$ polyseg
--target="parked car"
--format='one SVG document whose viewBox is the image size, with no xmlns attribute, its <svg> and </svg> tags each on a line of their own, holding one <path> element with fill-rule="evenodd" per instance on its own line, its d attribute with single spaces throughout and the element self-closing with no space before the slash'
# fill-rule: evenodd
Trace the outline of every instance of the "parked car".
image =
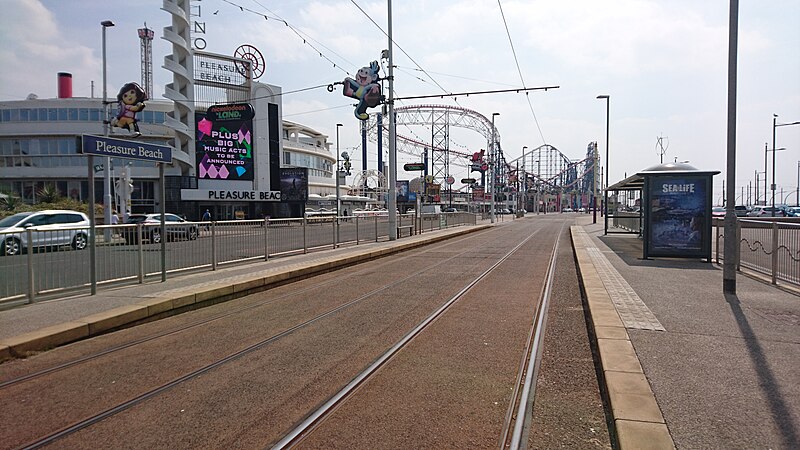
<svg viewBox="0 0 800 450">
<path fill-rule="evenodd" d="M 788 207 L 784 210 L 786 211 L 788 217 L 800 217 L 800 206 L 796 206 L 794 207 Z"/>
<path fill-rule="evenodd" d="M 68 245 L 77 250 L 81 250 L 87 247 L 89 234 L 89 219 L 84 213 L 68 210 L 42 210 L 44 211 L 18 213 L 0 220 L 0 239 L 3 243 L 0 247 L 0 254 L 7 255 L 15 255 L 20 254 L 31 248 L 59 248 Z M 28 242 L 28 229 L 31 229 L 31 238 L 32 242 Z"/>
<path fill-rule="evenodd" d="M 448 207 L 441 210 L 445 213 L 454 213 L 459 211 L 454 207 Z"/>
<path fill-rule="evenodd" d="M 736 205 L 734 208 L 735 215 L 738 217 L 742 217 L 749 216 L 751 211 L 751 210 L 748 206 L 742 205 Z"/>
<path fill-rule="evenodd" d="M 775 213 L 774 216 L 777 217 L 784 217 L 785 215 L 782 209 L 777 207 L 773 208 L 769 206 L 755 206 L 747 216 L 754 217 L 771 217 L 773 216 L 772 212 L 774 208 Z"/>
<path fill-rule="evenodd" d="M 718 206 L 712 208 L 712 217 L 717 218 L 724 218 L 724 217 L 726 213 L 726 208 L 724 207 Z"/>
<path fill-rule="evenodd" d="M 166 213 L 165 218 L 166 236 L 168 240 L 184 239 L 193 240 L 197 239 L 199 233 L 197 224 L 186 220 L 174 214 Z M 154 243 L 160 243 L 162 238 L 160 225 L 161 217 L 160 213 L 154 214 L 131 214 L 125 224 L 142 224 L 142 239 Z M 138 242 L 138 232 L 136 228 L 128 227 L 122 233 L 125 240 L 128 244 L 134 244 Z"/>
</svg>

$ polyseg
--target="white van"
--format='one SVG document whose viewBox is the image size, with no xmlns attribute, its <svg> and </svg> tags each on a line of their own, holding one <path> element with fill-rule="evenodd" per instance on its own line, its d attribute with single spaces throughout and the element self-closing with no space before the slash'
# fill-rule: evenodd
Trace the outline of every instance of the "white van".
<svg viewBox="0 0 800 450">
<path fill-rule="evenodd" d="M 422 205 L 421 209 L 421 213 L 424 214 L 441 214 L 441 206 L 439 205 Z"/>
</svg>

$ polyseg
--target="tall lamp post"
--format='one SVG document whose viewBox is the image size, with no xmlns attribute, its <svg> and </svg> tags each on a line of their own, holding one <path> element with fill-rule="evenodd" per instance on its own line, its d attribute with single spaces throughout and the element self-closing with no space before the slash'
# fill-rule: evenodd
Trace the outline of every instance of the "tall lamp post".
<svg viewBox="0 0 800 450">
<path fill-rule="evenodd" d="M 777 114 L 773 114 L 773 155 L 772 162 L 773 176 L 771 188 L 772 192 L 772 217 L 775 217 L 775 190 L 776 186 L 775 181 L 775 152 L 779 150 L 785 150 L 785 148 L 777 149 L 775 148 L 776 134 L 776 128 L 778 127 L 796 125 L 800 124 L 800 121 L 793 122 L 789 123 L 777 124 Z"/>
<path fill-rule="evenodd" d="M 526 211 L 527 203 L 527 177 L 525 174 L 522 184 L 521 188 L 524 193 L 522 197 L 522 201 L 520 203 L 520 188 L 517 189 L 517 194 L 518 198 L 517 205 L 518 212 L 521 204 L 523 211 L 527 212 Z M 523 145 L 522 149 L 523 167 L 523 174 L 525 171 L 525 151 L 528 147 Z M 519 171 L 517 171 L 517 175 L 518 185 L 519 187 Z"/>
<path fill-rule="evenodd" d="M 496 149 L 495 116 L 501 115 L 498 113 L 492 113 L 492 137 L 490 161 L 490 190 L 491 196 L 490 205 L 491 211 L 490 213 L 491 223 L 495 223 L 495 179 L 496 175 L 495 171 L 496 169 L 495 164 L 497 150 Z"/>
<path fill-rule="evenodd" d="M 105 160 L 104 183 L 104 221 L 107 226 L 112 222 L 111 217 L 112 213 L 111 206 L 112 199 L 111 188 L 111 178 L 110 174 L 111 168 L 111 158 L 106 156 Z M 103 110 L 106 111 L 108 102 L 107 97 L 106 42 L 106 29 L 116 25 L 110 20 L 101 21 L 102 31 L 102 65 L 103 87 Z M 109 126 L 106 116 L 104 119 L 104 136 L 108 136 L 109 132 Z M 110 240 L 110 230 L 106 228 L 105 235 L 106 241 Z M 94 200 L 92 197 L 92 207 L 93 207 Z"/>
<path fill-rule="evenodd" d="M 340 166 L 340 157 L 339 134 L 339 128 L 344 125 L 340 123 L 336 123 L 336 146 L 337 150 L 336 171 L 336 178 L 335 182 L 336 190 L 336 202 L 337 206 L 336 213 L 339 217 L 341 209 L 340 188 L 341 181 L 340 180 L 340 175 L 341 171 Z"/>
<path fill-rule="evenodd" d="M 609 199 L 608 195 L 609 177 L 609 122 L 610 100 L 610 95 L 598 95 L 596 99 L 605 99 L 607 108 L 606 115 L 606 142 L 605 165 L 605 178 L 604 201 L 604 235 L 606 235 L 608 230 L 608 203 Z"/>
</svg>

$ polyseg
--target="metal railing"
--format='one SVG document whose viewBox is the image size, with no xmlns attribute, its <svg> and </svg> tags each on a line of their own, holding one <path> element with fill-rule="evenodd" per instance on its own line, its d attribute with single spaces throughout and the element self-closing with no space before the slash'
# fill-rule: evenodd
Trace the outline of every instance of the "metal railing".
<svg viewBox="0 0 800 450">
<path fill-rule="evenodd" d="M 775 220 L 771 219 L 737 219 L 736 235 L 735 239 L 739 242 L 739 259 L 736 263 L 737 270 L 743 268 L 766 275 L 771 278 L 772 284 L 776 284 L 780 281 L 800 286 L 800 222 L 783 219 Z M 712 243 L 717 264 L 724 258 L 724 220 L 714 220 L 714 242 Z"/>
<path fill-rule="evenodd" d="M 91 277 L 89 228 L 84 227 L 51 229 L 33 227 L 17 232 L 0 232 L 0 307 L 33 302 L 39 298 L 92 291 L 98 287 L 128 283 L 142 283 L 151 278 L 188 271 L 214 270 L 223 265 L 287 256 L 388 239 L 388 215 L 365 216 L 343 216 L 312 220 L 306 218 L 166 223 L 164 237 L 160 225 L 127 224 L 123 225 L 97 225 L 95 233 L 96 279 L 93 287 Z M 477 224 L 476 215 L 467 213 L 424 214 L 417 222 L 413 215 L 398 215 L 398 227 L 411 227 L 410 233 L 398 234 L 399 238 L 448 227 Z M 14 254 L 5 255 L 6 243 L 12 243 L 9 252 Z M 161 239 L 165 239 L 165 254 L 161 252 Z"/>
</svg>

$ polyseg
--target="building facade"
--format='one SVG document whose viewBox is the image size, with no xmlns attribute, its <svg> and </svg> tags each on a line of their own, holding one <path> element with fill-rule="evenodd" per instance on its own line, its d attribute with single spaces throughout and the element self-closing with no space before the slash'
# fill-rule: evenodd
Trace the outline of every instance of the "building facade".
<svg viewBox="0 0 800 450">
<path fill-rule="evenodd" d="M 79 137 L 83 134 L 104 135 L 103 120 L 109 117 L 103 106 L 102 99 L 78 97 L 39 99 L 32 95 L 26 100 L 0 102 L 0 191 L 21 197 L 27 203 L 37 203 L 37 194 L 46 184 L 55 187 L 62 196 L 88 202 L 88 160 L 80 151 Z M 285 217 L 301 217 L 305 207 L 315 208 L 313 203 L 300 205 L 283 202 L 233 201 L 218 199 L 199 200 L 186 194 L 191 190 L 257 189 L 259 180 L 270 168 L 267 147 L 266 125 L 260 124 L 258 119 L 266 120 L 266 106 L 256 103 L 255 138 L 253 145 L 256 177 L 250 186 L 238 181 L 199 179 L 195 155 L 173 150 L 173 162 L 165 167 L 165 190 L 167 211 L 183 215 L 191 219 L 199 219 L 205 209 L 210 209 L 215 220 L 242 218 Z M 280 120 L 279 125 L 280 168 L 303 168 L 308 170 L 308 193 L 311 198 L 335 196 L 334 174 L 337 157 L 331 153 L 327 136 L 309 127 L 296 123 Z M 134 186 L 130 198 L 130 213 L 156 212 L 161 201 L 158 168 L 154 162 L 111 158 L 112 189 L 125 173 Z M 165 125 L 167 114 L 175 107 L 170 100 L 150 100 L 143 111 L 137 114 L 141 135 L 135 138 L 126 130 L 109 126 L 109 136 L 120 139 L 136 140 L 155 144 L 168 145 L 174 143 L 175 131 Z M 95 203 L 102 204 L 105 195 L 103 175 L 105 158 L 95 158 L 96 173 L 95 182 Z M 344 187 L 340 194 L 347 193 Z"/>
</svg>

